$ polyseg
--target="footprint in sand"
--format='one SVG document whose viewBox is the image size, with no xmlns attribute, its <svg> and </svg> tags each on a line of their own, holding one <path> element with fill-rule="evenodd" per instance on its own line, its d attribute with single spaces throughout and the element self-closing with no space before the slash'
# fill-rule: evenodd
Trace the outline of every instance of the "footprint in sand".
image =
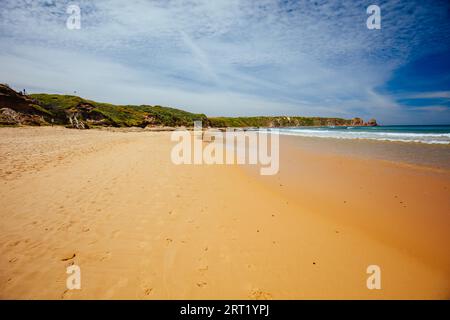
<svg viewBox="0 0 450 320">
<path fill-rule="evenodd" d="M 149 282 L 150 281 L 144 280 L 142 280 L 141 283 L 141 288 L 145 296 L 149 296 L 153 291 L 153 288 Z"/>
<path fill-rule="evenodd" d="M 269 300 L 273 299 L 272 295 L 270 293 L 262 291 L 263 290 L 258 289 L 254 289 L 250 294 L 250 298 L 252 299 L 259 300 Z"/>
<path fill-rule="evenodd" d="M 59 227 L 58 228 L 57 230 L 60 231 L 68 231 L 69 228 L 73 226 L 74 222 L 75 221 L 70 221 L 70 222 L 63 224 Z M 46 229 L 47 231 L 47 228 Z"/>
<path fill-rule="evenodd" d="M 18 243 L 19 245 L 21 241 L 19 240 L 17 241 L 15 241 L 7 245 L 10 247 L 14 247 L 18 245 Z"/>
<path fill-rule="evenodd" d="M 111 257 L 111 253 L 108 251 L 106 252 L 100 256 L 99 261 L 103 261 L 109 259 Z"/>
<path fill-rule="evenodd" d="M 67 288 L 66 291 L 65 289 L 61 295 L 61 299 L 64 299 L 66 294 L 69 290 Z"/>
<path fill-rule="evenodd" d="M 60 260 L 62 261 L 67 261 L 72 259 L 76 257 L 76 254 L 74 253 L 72 254 L 66 255 L 65 257 Z"/>
<path fill-rule="evenodd" d="M 203 275 L 207 272 L 209 268 L 208 265 L 203 265 L 199 267 L 198 270 L 199 271 L 201 275 Z"/>
<path fill-rule="evenodd" d="M 153 290 L 153 288 L 146 288 L 144 289 L 144 293 L 146 296 L 150 295 Z"/>
</svg>

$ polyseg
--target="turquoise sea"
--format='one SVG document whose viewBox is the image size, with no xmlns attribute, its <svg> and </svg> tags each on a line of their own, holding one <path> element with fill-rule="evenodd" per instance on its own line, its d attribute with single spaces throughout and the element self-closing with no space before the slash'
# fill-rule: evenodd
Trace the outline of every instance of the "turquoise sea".
<svg viewBox="0 0 450 320">
<path fill-rule="evenodd" d="M 300 127 L 280 128 L 280 134 L 310 137 L 332 138 L 345 139 L 362 139 L 390 141 L 410 142 L 432 144 L 450 144 L 450 125 L 393 125 L 389 126 L 363 127 Z"/>
</svg>

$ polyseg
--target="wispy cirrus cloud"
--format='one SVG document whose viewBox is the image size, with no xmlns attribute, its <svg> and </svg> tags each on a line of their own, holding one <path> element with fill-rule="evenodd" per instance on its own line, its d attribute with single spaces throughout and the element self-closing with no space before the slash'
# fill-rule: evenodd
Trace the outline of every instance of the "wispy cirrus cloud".
<svg viewBox="0 0 450 320">
<path fill-rule="evenodd" d="M 427 92 L 413 93 L 406 96 L 407 98 L 414 99 L 435 99 L 439 98 L 444 99 L 450 99 L 450 91 L 434 91 L 432 92 Z"/>
<path fill-rule="evenodd" d="M 5 0 L 0 10 L 0 81 L 35 91 L 77 93 L 87 97 L 115 103 L 162 104 L 175 106 L 210 115 L 257 115 L 270 114 L 375 117 L 385 122 L 414 121 L 415 114 L 399 102 L 395 95 L 379 91 L 396 69 L 414 59 L 430 52 L 447 50 L 449 41 L 448 4 L 445 0 L 424 5 L 419 2 L 382 1 L 382 30 L 368 30 L 365 26 L 367 1 L 285 1 L 266 0 L 254 1 L 234 0 L 116 1 L 78 1 L 82 14 L 82 30 L 68 30 L 65 26 L 69 1 L 36 0 L 22 1 Z"/>
<path fill-rule="evenodd" d="M 448 106 L 440 105 L 430 105 L 432 106 L 415 107 L 411 108 L 412 110 L 425 111 L 434 111 L 438 112 L 449 111 L 449 107 Z"/>
</svg>

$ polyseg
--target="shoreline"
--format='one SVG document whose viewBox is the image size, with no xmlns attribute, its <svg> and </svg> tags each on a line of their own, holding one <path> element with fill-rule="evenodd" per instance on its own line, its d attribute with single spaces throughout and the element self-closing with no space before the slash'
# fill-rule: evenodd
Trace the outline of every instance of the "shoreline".
<svg viewBox="0 0 450 320">
<path fill-rule="evenodd" d="M 439 172 L 450 172 L 450 163 L 447 161 L 450 157 L 450 145 L 440 144 L 428 144 L 419 142 L 386 141 L 366 139 L 350 139 L 328 138 L 292 136 L 287 135 L 284 139 L 292 141 L 302 141 L 302 147 L 311 152 L 320 152 L 325 154 L 334 155 L 346 156 L 354 158 L 369 159 L 386 162 L 400 166 L 407 166 L 412 168 L 433 170 Z"/>
<path fill-rule="evenodd" d="M 82 130 L 51 128 L 1 128 L 0 145 L 0 200 L 3 206 L 0 216 L 0 299 L 320 299 L 447 299 L 450 295 L 449 281 L 450 272 L 447 254 L 449 173 L 397 166 L 378 160 L 335 154 L 323 144 L 305 140 L 281 139 L 280 172 L 278 176 L 264 177 L 254 174 L 255 167 L 173 165 L 170 160 L 170 132 L 106 132 L 102 130 Z M 65 267 L 78 264 L 83 272 L 81 290 L 67 291 Z M 378 264 L 382 270 L 382 290 L 366 289 L 367 265 Z"/>
</svg>

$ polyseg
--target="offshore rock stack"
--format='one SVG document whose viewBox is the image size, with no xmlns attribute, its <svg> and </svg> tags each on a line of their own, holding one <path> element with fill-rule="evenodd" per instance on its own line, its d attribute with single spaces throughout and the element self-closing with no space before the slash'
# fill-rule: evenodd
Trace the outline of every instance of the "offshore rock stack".
<svg viewBox="0 0 450 320">
<path fill-rule="evenodd" d="M 361 118 L 358 117 L 354 118 L 353 118 L 351 122 L 351 126 L 376 126 L 378 125 L 376 119 L 373 118 L 366 122 L 363 122 L 365 121 Z"/>
</svg>

